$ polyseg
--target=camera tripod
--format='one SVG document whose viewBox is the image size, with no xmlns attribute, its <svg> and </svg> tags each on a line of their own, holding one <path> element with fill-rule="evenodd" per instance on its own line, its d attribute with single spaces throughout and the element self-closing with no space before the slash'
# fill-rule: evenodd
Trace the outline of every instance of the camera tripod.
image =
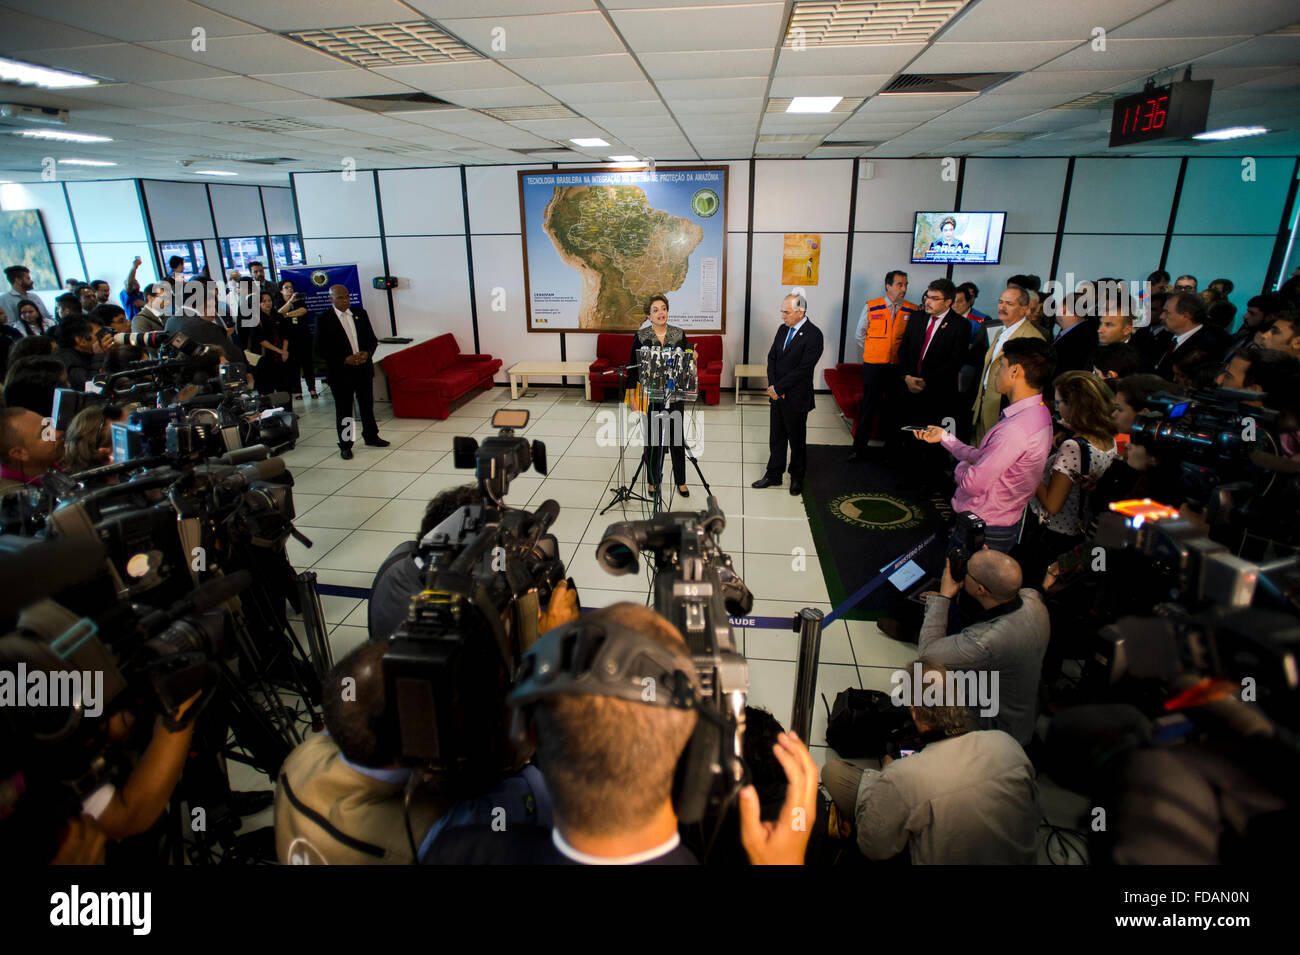
<svg viewBox="0 0 1300 955">
<path fill-rule="evenodd" d="M 615 499 L 599 513 L 603 514 L 616 504 L 624 500 L 634 499 L 649 503 L 651 512 L 658 513 L 664 509 L 663 476 L 663 462 L 662 457 L 667 445 L 654 443 L 654 428 L 648 422 L 647 428 L 651 442 L 650 447 L 643 452 L 631 479 L 629 487 L 620 487 L 615 493 Z M 629 489 L 635 487 L 642 468 L 646 466 L 647 460 L 655 456 L 658 451 L 658 481 L 653 492 L 649 498 L 637 494 Z M 698 476 L 707 496 L 711 493 L 711 488 L 697 460 L 685 438 L 685 416 L 682 412 L 683 423 L 680 436 L 685 457 L 690 462 Z M 670 413 L 666 403 L 659 413 Z M 649 422 L 652 413 L 646 413 Z"/>
<path fill-rule="evenodd" d="M 622 409 L 626 408 L 626 379 L 627 371 L 637 366 L 633 365 L 617 366 L 619 378 L 619 432 L 618 436 L 619 448 L 619 459 L 618 468 L 621 485 L 613 491 L 613 498 L 599 513 L 603 515 L 614 506 L 632 500 L 650 504 L 649 499 L 633 490 L 641 467 L 644 462 L 644 456 L 633 475 L 630 483 L 621 482 L 625 472 L 625 452 L 627 440 L 624 432 L 626 412 Z"/>
</svg>

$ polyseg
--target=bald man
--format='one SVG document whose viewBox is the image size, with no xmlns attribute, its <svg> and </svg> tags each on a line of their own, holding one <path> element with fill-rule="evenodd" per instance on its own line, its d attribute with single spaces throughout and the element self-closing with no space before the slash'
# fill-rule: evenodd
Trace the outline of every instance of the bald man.
<svg viewBox="0 0 1300 955">
<path fill-rule="evenodd" d="M 316 349 L 326 363 L 326 377 L 334 398 L 340 455 L 345 461 L 353 457 L 352 447 L 356 430 L 353 408 L 354 402 L 361 418 L 363 439 L 367 446 L 388 447 L 390 443 L 380 438 L 373 412 L 373 387 L 374 365 L 371 357 L 378 343 L 367 314 L 363 308 L 351 306 L 349 290 L 340 284 L 330 288 L 331 307 L 322 310 L 317 316 Z"/>
<path fill-rule="evenodd" d="M 39 487 L 45 474 L 55 467 L 64 454 L 64 434 L 53 430 L 40 413 L 19 407 L 0 408 L 0 496 L 28 486 Z"/>
<path fill-rule="evenodd" d="M 1022 571 L 1017 561 L 1005 553 L 984 549 L 971 556 L 964 581 L 957 583 L 946 565 L 939 591 L 923 594 L 927 609 L 918 642 L 919 659 L 946 667 L 949 671 L 986 671 L 997 676 L 995 696 L 997 713 L 985 718 L 986 728 L 1002 729 L 1024 746 L 1031 740 L 1034 730 L 1039 681 L 1050 632 L 1048 611 L 1037 591 L 1022 587 Z M 963 594 L 962 615 L 967 625 L 958 633 L 947 635 L 951 599 Z"/>
</svg>

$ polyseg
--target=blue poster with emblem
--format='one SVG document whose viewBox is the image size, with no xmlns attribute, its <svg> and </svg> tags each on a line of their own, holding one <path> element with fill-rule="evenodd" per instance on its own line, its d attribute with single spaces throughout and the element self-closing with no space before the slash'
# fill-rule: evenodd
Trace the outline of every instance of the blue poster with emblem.
<svg viewBox="0 0 1300 955">
<path fill-rule="evenodd" d="M 281 281 L 291 281 L 296 291 L 302 295 L 310 315 L 314 315 L 331 305 L 329 290 L 333 285 L 342 285 L 348 289 L 351 307 L 362 307 L 361 290 L 357 266 L 353 264 L 281 267 L 279 273 Z"/>
</svg>

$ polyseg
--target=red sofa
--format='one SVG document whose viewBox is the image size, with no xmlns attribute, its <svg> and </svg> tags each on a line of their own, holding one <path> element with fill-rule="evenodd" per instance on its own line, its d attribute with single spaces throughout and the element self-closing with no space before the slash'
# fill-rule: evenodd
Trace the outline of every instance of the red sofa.
<svg viewBox="0 0 1300 955">
<path fill-rule="evenodd" d="M 856 424 L 862 396 L 862 365 L 858 363 L 839 363 L 832 369 L 825 369 L 823 373 L 827 385 L 830 389 L 833 397 L 841 411 L 850 421 L 852 430 L 856 433 Z"/>
<path fill-rule="evenodd" d="M 589 378 L 592 400 L 603 401 L 608 391 L 617 393 L 619 381 L 616 369 L 631 363 L 635 334 L 598 334 L 597 343 L 597 358 L 589 367 Z M 721 335 L 693 335 L 688 332 L 688 340 L 696 349 L 700 391 L 706 405 L 717 405 L 720 401 L 720 383 L 723 365 L 723 349 Z"/>
<path fill-rule="evenodd" d="M 444 334 L 386 357 L 380 362 L 388 379 L 395 417 L 448 418 L 450 403 L 473 390 L 492 387 L 495 374 L 502 364 L 501 360 L 488 355 L 461 354 L 453 334 Z"/>
</svg>

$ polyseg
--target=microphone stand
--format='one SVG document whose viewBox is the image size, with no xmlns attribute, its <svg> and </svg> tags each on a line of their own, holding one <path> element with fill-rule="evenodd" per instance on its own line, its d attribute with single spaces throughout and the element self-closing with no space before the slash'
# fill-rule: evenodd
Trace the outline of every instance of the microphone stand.
<svg viewBox="0 0 1300 955">
<path fill-rule="evenodd" d="M 599 512 L 603 515 L 614 506 L 633 500 L 648 504 L 650 499 L 634 491 L 641 468 L 646 462 L 643 454 L 630 483 L 624 483 L 625 467 L 625 449 L 627 438 L 625 434 L 626 412 L 626 373 L 637 365 L 617 366 L 617 370 L 619 377 L 619 387 L 620 405 L 618 434 L 619 448 L 619 459 L 618 468 L 621 485 L 612 492 L 614 498 Z"/>
</svg>

